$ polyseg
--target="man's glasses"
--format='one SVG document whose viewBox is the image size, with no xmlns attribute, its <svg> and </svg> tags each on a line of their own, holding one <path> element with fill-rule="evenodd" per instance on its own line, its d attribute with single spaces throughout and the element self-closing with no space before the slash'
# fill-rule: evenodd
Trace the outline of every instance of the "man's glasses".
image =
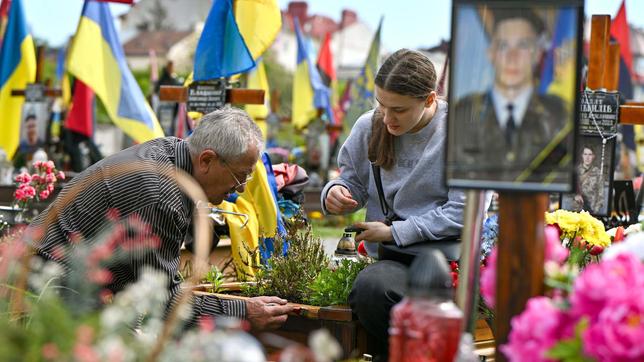
<svg viewBox="0 0 644 362">
<path fill-rule="evenodd" d="M 239 180 L 227 163 L 223 160 L 222 163 L 228 171 L 234 180 L 236 184 L 236 185 L 233 189 L 237 191 L 239 191 L 244 187 L 245 187 L 250 180 L 252 180 L 252 174 L 249 174 L 245 176 L 245 180 L 244 182 L 240 182 Z"/>
</svg>

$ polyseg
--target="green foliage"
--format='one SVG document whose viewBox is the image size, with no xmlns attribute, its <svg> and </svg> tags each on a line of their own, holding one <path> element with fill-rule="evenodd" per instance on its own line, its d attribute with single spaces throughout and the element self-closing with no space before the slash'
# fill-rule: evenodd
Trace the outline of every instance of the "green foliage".
<svg viewBox="0 0 644 362">
<path fill-rule="evenodd" d="M 569 339 L 563 340 L 559 342 L 547 352 L 547 357 L 562 362 L 589 362 L 594 360 L 584 357 L 581 335 L 588 325 L 588 320 L 584 318 L 579 322 L 575 328 L 575 336 Z"/>
<path fill-rule="evenodd" d="M 206 282 L 212 284 L 210 291 L 212 293 L 219 293 L 225 289 L 222 286 L 224 282 L 224 274 L 219 271 L 217 267 L 213 265 L 209 271 L 204 278 Z"/>
<path fill-rule="evenodd" d="M 283 250 L 283 243 L 288 241 L 289 245 L 288 253 L 285 257 L 282 253 L 275 253 L 269 258 L 266 266 L 261 266 L 256 274 L 256 283 L 245 287 L 242 291 L 246 296 L 269 295 L 275 295 L 286 299 L 292 302 L 306 302 L 310 291 L 309 287 L 321 271 L 327 267 L 328 259 L 324 252 L 322 244 L 318 238 L 314 238 L 310 226 L 306 226 L 304 230 L 298 230 L 294 228 L 290 228 L 285 238 L 277 236 L 274 243 L 274 250 Z"/>
<path fill-rule="evenodd" d="M 369 263 L 366 258 L 357 262 L 353 262 L 347 259 L 343 259 L 336 270 L 323 269 L 314 281 L 310 286 L 311 293 L 307 303 L 314 305 L 322 306 L 335 305 L 344 305 L 348 304 L 348 298 L 354 282 L 359 272 L 363 270 Z"/>
</svg>

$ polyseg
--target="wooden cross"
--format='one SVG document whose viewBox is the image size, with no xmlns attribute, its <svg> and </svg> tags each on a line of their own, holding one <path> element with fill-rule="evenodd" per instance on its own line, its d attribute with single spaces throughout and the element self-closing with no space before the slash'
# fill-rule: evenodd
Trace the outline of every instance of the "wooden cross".
<svg viewBox="0 0 644 362">
<path fill-rule="evenodd" d="M 224 104 L 235 104 L 239 105 L 248 104 L 264 104 L 265 90 L 233 88 L 228 88 L 226 82 L 222 85 L 220 97 L 213 92 L 217 91 L 213 88 L 209 89 L 204 88 L 204 92 L 199 92 L 198 87 L 204 83 L 195 82 L 188 87 L 178 86 L 161 86 L 159 96 L 160 100 L 165 101 L 184 102 L 188 103 L 188 111 L 201 109 L 207 113 L 220 107 Z M 196 104 L 195 108 L 190 108 L 192 101 Z M 213 98 L 221 98 L 216 100 Z"/>
<path fill-rule="evenodd" d="M 29 84 L 26 89 L 11 89 L 11 96 L 30 96 L 27 98 L 31 98 L 31 92 L 42 93 L 41 95 L 36 95 L 36 98 L 42 97 L 43 98 L 53 98 L 62 96 L 62 90 L 58 88 L 50 88 L 47 84 L 43 84 L 42 80 L 44 65 L 45 56 L 44 55 L 45 48 L 42 46 L 37 47 L 37 61 L 36 76 L 35 83 Z"/>
<path fill-rule="evenodd" d="M 587 82 L 587 87 L 591 89 L 605 89 L 608 91 L 618 91 L 620 58 L 620 44 L 610 40 L 609 32 L 611 19 L 609 15 L 593 15 L 591 22 L 591 32 L 588 73 Z M 644 124 L 644 103 L 639 102 L 628 101 L 620 106 L 619 122 L 623 124 Z"/>
<path fill-rule="evenodd" d="M 609 41 L 610 16 L 606 15 L 593 15 L 592 20 L 590 51 L 587 87 L 594 90 L 599 89 L 605 89 L 608 91 L 617 91 L 619 82 L 620 52 L 620 46 L 615 41 Z M 619 123 L 623 124 L 638 125 L 644 124 L 644 103 L 631 101 L 628 101 L 620 106 L 619 113 Z M 624 175 L 628 178 L 632 177 L 626 149 L 622 148 L 622 160 Z"/>
</svg>

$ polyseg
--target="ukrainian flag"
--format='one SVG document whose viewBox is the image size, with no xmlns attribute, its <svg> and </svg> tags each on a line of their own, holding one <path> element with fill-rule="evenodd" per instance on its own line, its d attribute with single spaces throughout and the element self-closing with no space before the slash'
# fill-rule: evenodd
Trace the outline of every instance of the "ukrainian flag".
<svg viewBox="0 0 644 362">
<path fill-rule="evenodd" d="M 301 129 L 305 127 L 310 121 L 318 115 L 318 109 L 328 110 L 330 99 L 330 91 L 323 83 L 316 67 L 313 61 L 309 56 L 304 38 L 301 33 L 299 22 L 296 17 L 294 20 L 294 26 L 298 45 L 296 70 L 293 83 L 292 114 L 292 122 L 296 128 Z"/>
<path fill-rule="evenodd" d="M 267 139 L 267 129 L 266 120 L 270 112 L 269 103 L 270 105 L 270 91 L 265 68 L 264 64 L 262 59 L 258 59 L 256 67 L 247 74 L 247 88 L 252 89 L 261 89 L 265 91 L 264 100 L 264 104 L 259 105 L 246 105 L 245 109 L 251 118 L 253 118 L 260 128 L 265 140 Z"/>
<path fill-rule="evenodd" d="M 281 13 L 277 0 L 234 0 L 235 14 L 235 18 L 242 36 L 253 58 L 257 60 L 274 41 L 282 26 Z"/>
<path fill-rule="evenodd" d="M 86 0 L 80 22 L 70 50 L 68 65 L 69 72 L 78 78 L 93 90 L 102 102 L 113 122 L 129 136 L 137 142 L 144 142 L 151 139 L 164 136 L 163 132 L 154 113 L 144 97 L 142 92 L 127 65 L 123 50 L 113 24 L 113 18 L 109 9 L 109 4 L 92 0 Z"/>
<path fill-rule="evenodd" d="M 248 214 L 248 223 L 243 227 L 243 219 L 236 215 L 225 215 L 231 240 L 231 253 L 238 273 L 238 277 L 242 280 L 253 280 L 255 273 L 255 268 L 259 265 L 260 259 L 266 259 L 273 251 L 273 239 L 279 232 L 282 236 L 286 232 L 277 203 L 277 190 L 271 163 L 265 152 L 256 165 L 252 178 L 248 183 L 243 193 L 237 195 L 221 203 L 219 207 L 225 210 Z M 260 253 L 256 255 L 252 252 L 259 248 Z"/>
<path fill-rule="evenodd" d="M 244 41 L 233 14 L 230 0 L 215 0 L 206 21 L 196 48 L 194 60 L 194 81 L 202 81 L 227 77 L 247 71 L 255 66 L 255 62 Z"/>
<path fill-rule="evenodd" d="M 12 158 L 19 144 L 20 133 L 21 113 L 24 98 L 11 96 L 11 90 L 16 89 L 25 89 L 27 84 L 35 82 L 36 70 L 36 60 L 33 39 L 27 32 L 27 28 L 21 0 L 13 0 L 10 7 L 7 26 L 0 50 L 0 123 L 2 130 L 0 134 L 0 145 L 6 152 L 8 157 Z"/>
<path fill-rule="evenodd" d="M 565 102 L 569 112 L 574 104 L 576 90 L 575 79 L 575 63 L 577 51 L 575 47 L 576 42 L 577 22 L 577 8 L 565 7 L 559 10 L 551 43 L 545 58 L 540 80 L 539 91 L 540 94 L 549 94 L 558 96 Z"/>
</svg>

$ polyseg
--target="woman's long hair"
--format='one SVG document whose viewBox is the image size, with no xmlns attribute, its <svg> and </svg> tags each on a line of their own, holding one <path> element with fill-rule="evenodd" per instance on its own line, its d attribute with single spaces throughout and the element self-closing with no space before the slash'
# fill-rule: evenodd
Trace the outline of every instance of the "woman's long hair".
<svg viewBox="0 0 644 362">
<path fill-rule="evenodd" d="M 375 79 L 375 83 L 378 87 L 387 91 L 401 95 L 410 96 L 424 101 L 436 87 L 436 72 L 432 63 L 426 56 L 419 52 L 407 49 L 400 49 L 387 58 L 380 68 Z M 368 157 L 370 161 L 385 169 L 389 169 L 394 165 L 395 157 L 394 142 L 395 136 L 388 132 L 383 122 L 384 114 L 377 108 L 372 117 L 372 132 L 368 149 Z"/>
</svg>

